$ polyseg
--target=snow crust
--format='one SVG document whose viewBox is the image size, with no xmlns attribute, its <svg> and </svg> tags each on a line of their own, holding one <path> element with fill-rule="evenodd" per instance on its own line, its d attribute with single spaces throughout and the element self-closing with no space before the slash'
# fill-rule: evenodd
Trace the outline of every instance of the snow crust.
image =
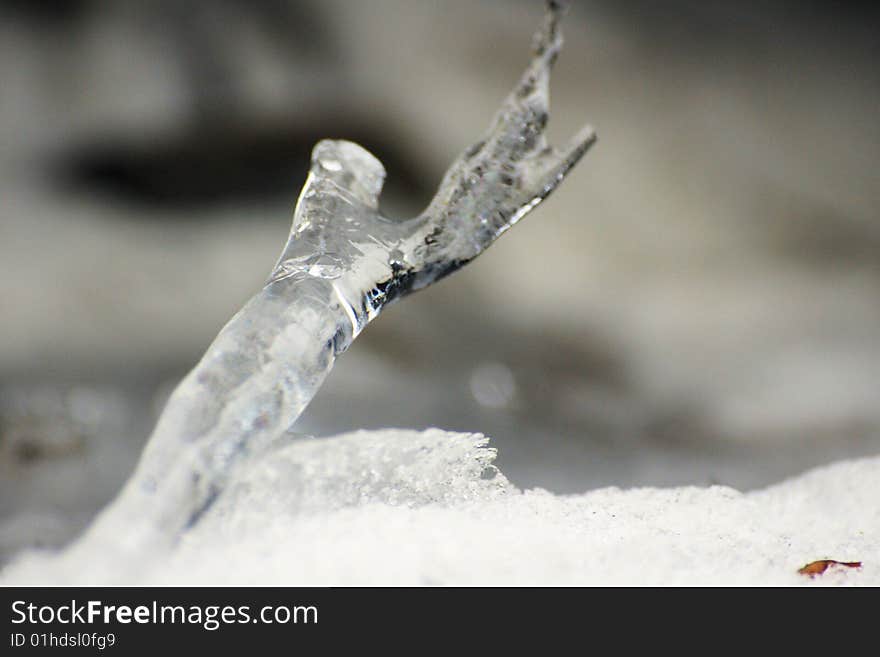
<svg viewBox="0 0 880 657">
<path fill-rule="evenodd" d="M 421 432 L 406 430 L 361 431 L 324 439 L 295 438 L 242 465 L 230 487 L 206 515 L 171 548 L 145 552 L 141 563 L 92 571 L 72 554 L 26 554 L 5 570 L 2 583 L 225 584 L 306 585 L 716 585 L 880 585 L 880 457 L 840 462 L 746 495 L 728 487 L 602 489 L 579 495 L 555 495 L 539 489 L 519 491 L 492 464 L 495 454 L 481 434 L 460 434 L 431 429 Z M 807 562 L 825 558 L 864 562 L 860 569 L 834 567 L 814 579 L 796 573 Z M 112 545 L 92 547 L 113 560 Z"/>
</svg>

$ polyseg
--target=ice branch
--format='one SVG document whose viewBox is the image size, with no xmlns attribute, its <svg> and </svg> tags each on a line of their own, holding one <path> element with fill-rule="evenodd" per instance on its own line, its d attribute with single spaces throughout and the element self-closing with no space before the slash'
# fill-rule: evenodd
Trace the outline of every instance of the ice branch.
<svg viewBox="0 0 880 657">
<path fill-rule="evenodd" d="M 228 322 L 198 364 L 173 393 L 136 470 L 118 499 L 101 514 L 82 540 L 114 539 L 133 550 L 162 538 L 172 541 L 204 512 L 223 489 L 236 463 L 247 453 L 262 450 L 291 426 L 318 390 L 337 357 L 385 305 L 435 281 L 471 261 L 551 193 L 596 139 L 591 129 L 584 128 L 561 150 L 548 145 L 544 134 L 549 112 L 549 73 L 563 43 L 558 22 L 565 8 L 558 2 L 549 2 L 544 22 L 535 37 L 533 57 L 518 84 L 504 102 L 486 135 L 455 160 L 426 211 L 413 219 L 398 221 L 381 216 L 376 207 L 386 172 L 380 162 L 362 147 L 348 141 L 322 141 L 314 148 L 309 176 L 297 203 L 289 239 L 265 286 Z"/>
</svg>

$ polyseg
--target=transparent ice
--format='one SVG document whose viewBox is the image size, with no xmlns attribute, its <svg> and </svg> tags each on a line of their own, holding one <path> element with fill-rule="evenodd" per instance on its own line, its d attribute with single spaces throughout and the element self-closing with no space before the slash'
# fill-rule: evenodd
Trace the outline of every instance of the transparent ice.
<svg viewBox="0 0 880 657">
<path fill-rule="evenodd" d="M 227 323 L 201 360 L 173 393 L 131 479 L 115 502 L 105 509 L 80 541 L 116 544 L 123 551 L 174 541 L 206 511 L 226 487 L 237 464 L 246 456 L 262 453 L 281 440 L 320 387 L 337 357 L 386 305 L 449 274 L 472 260 L 552 192 L 596 138 L 587 126 L 563 149 L 551 148 L 543 134 L 548 118 L 548 87 L 550 71 L 563 43 L 557 22 L 564 10 L 563 2 L 548 2 L 546 16 L 534 39 L 533 56 L 521 80 L 502 105 L 485 137 L 465 151 L 452 165 L 427 209 L 415 218 L 400 221 L 384 217 L 378 211 L 378 199 L 386 174 L 381 162 L 359 145 L 346 141 L 322 141 L 314 147 L 309 175 L 296 206 L 290 236 L 264 287 Z"/>
</svg>

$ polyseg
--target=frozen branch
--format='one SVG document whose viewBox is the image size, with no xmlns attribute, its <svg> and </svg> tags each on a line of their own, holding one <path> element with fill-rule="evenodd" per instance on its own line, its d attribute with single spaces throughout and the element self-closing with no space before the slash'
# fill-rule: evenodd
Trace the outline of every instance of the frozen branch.
<svg viewBox="0 0 880 657">
<path fill-rule="evenodd" d="M 435 281 L 471 261 L 551 193 L 595 140 L 593 130 L 585 128 L 562 150 L 549 146 L 544 134 L 548 113 L 550 71 L 563 43 L 557 22 L 564 10 L 560 2 L 549 2 L 544 21 L 535 38 L 533 57 L 517 86 L 504 102 L 485 137 L 465 151 L 450 168 L 427 210 L 413 219 L 398 221 L 381 216 L 376 207 L 386 172 L 380 162 L 362 147 L 348 141 L 322 141 L 314 148 L 309 176 L 297 204 L 289 239 L 265 286 L 228 322 L 198 364 L 173 393 L 134 474 L 116 502 L 106 509 L 80 542 L 102 537 L 132 551 L 163 539 L 171 541 L 193 524 L 223 489 L 236 462 L 247 453 L 262 450 L 291 426 L 320 387 L 336 358 L 387 304 Z"/>
</svg>

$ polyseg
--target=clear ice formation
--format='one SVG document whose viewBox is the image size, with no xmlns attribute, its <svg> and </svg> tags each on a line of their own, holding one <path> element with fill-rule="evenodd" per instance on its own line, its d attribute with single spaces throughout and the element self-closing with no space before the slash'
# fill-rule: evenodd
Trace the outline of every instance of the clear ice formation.
<svg viewBox="0 0 880 657">
<path fill-rule="evenodd" d="M 383 217 L 376 208 L 386 171 L 375 157 L 354 142 L 323 140 L 314 147 L 309 175 L 296 205 L 290 237 L 265 286 L 227 323 L 201 360 L 173 393 L 131 479 L 115 502 L 105 509 L 79 543 L 104 537 L 124 549 L 173 539 L 198 519 L 223 490 L 236 463 L 249 453 L 260 453 L 282 438 L 318 390 L 337 357 L 386 305 L 451 273 L 475 258 L 555 189 L 595 140 L 594 132 L 586 126 L 562 150 L 549 146 L 543 133 L 548 119 L 548 87 L 550 71 L 563 43 L 557 22 L 564 10 L 563 2 L 548 2 L 545 18 L 535 37 L 531 62 L 513 92 L 507 97 L 484 138 L 466 150 L 452 165 L 427 209 L 416 218 L 400 221 Z"/>
</svg>

